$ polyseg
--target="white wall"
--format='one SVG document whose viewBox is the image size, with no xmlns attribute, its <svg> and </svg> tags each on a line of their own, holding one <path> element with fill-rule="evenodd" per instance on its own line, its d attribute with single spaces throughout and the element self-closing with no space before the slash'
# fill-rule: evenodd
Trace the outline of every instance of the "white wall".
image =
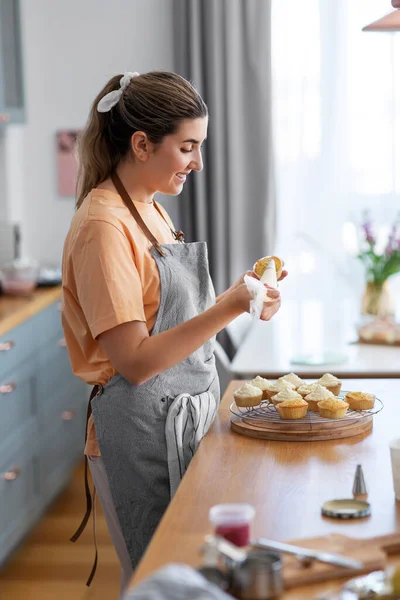
<svg viewBox="0 0 400 600">
<path fill-rule="evenodd" d="M 129 70 L 143 72 L 155 69 L 173 70 L 172 15 L 172 0 L 21 0 L 21 12 L 27 120 L 25 125 L 9 129 L 6 153 L 9 158 L 6 164 L 8 183 L 8 217 L 22 221 L 23 253 L 45 262 L 58 262 L 61 258 L 63 242 L 74 210 L 74 199 L 59 198 L 57 192 L 55 150 L 55 132 L 61 128 L 80 128 L 85 123 L 90 105 L 100 89 L 113 74 Z M 172 199 L 164 203 L 174 219 L 175 204 Z"/>
</svg>

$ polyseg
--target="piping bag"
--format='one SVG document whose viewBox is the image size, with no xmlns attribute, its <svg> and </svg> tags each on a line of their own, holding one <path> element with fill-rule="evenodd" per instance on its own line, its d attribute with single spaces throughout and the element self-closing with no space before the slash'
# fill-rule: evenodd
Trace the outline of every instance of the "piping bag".
<svg viewBox="0 0 400 600">
<path fill-rule="evenodd" d="M 277 280 L 275 262 L 271 259 L 259 280 L 253 277 L 246 275 L 244 277 L 244 282 L 252 298 L 250 302 L 250 314 L 256 321 L 260 318 L 264 303 L 269 301 L 264 284 L 266 284 L 274 288 L 277 288 Z"/>
</svg>

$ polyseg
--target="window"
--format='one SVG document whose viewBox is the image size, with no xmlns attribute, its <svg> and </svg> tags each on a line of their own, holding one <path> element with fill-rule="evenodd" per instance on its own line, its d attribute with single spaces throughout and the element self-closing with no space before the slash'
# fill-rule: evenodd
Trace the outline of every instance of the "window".
<svg viewBox="0 0 400 600">
<path fill-rule="evenodd" d="M 317 156 L 320 149 L 321 127 L 320 64 L 320 43 L 319 0 L 309 0 L 305 4 L 288 0 L 278 0 L 272 4 L 272 25 L 273 37 L 272 60 L 274 87 L 276 150 L 279 159 L 285 161 L 296 161 L 299 157 L 312 158 Z M 303 35 L 305 25 L 307 29 L 307 35 Z"/>
</svg>

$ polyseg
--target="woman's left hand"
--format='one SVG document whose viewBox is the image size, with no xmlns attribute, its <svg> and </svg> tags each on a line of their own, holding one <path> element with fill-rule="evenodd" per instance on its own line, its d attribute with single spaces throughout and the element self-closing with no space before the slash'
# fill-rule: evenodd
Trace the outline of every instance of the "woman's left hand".
<svg viewBox="0 0 400 600">
<path fill-rule="evenodd" d="M 244 276 L 247 275 L 251 277 L 253 277 L 257 279 L 261 279 L 260 278 L 254 271 L 250 270 L 248 270 L 239 277 L 230 287 L 217 298 L 217 302 L 222 299 L 223 296 L 228 293 L 232 291 L 242 284 L 244 281 Z M 288 271 L 284 270 L 283 270 L 281 275 L 278 281 L 282 281 L 288 274 Z"/>
<path fill-rule="evenodd" d="M 264 303 L 262 311 L 260 317 L 261 320 L 265 321 L 269 321 L 278 311 L 281 305 L 281 297 L 279 291 L 269 286 L 266 286 L 267 295 L 268 297 L 268 301 Z"/>
<path fill-rule="evenodd" d="M 265 302 L 260 316 L 260 320 L 269 321 L 278 311 L 281 305 L 281 299 L 279 291 L 271 287 L 266 285 L 267 290 L 267 294 L 269 298 L 268 302 Z M 234 289 L 243 283 L 245 275 L 259 279 L 261 278 L 253 271 L 248 270 L 244 273 L 231 287 L 230 289 Z M 281 275 L 278 281 L 282 281 L 288 274 L 288 270 L 283 270 Z"/>
<path fill-rule="evenodd" d="M 260 278 L 254 271 L 250 270 L 248 270 L 235 281 L 235 282 L 228 290 L 232 290 L 239 286 L 239 285 L 243 283 L 245 274 L 246 275 L 256 278 L 256 279 L 260 279 Z M 280 277 L 278 281 L 282 281 L 288 275 L 288 271 L 283 269 Z"/>
</svg>

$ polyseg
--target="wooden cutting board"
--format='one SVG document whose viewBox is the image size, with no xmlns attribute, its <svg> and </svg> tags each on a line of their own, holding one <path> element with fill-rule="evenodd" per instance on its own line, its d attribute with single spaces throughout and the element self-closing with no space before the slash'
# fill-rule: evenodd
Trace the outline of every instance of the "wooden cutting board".
<svg viewBox="0 0 400 600">
<path fill-rule="evenodd" d="M 379 340 L 373 340 L 375 339 L 369 340 L 367 340 L 360 338 L 354 343 L 361 344 L 373 345 L 391 347 L 389 346 L 399 347 L 400 345 L 400 341 L 392 342 L 387 342 Z"/>
<path fill-rule="evenodd" d="M 257 421 L 244 418 L 231 417 L 231 429 L 237 433 L 245 436 L 262 439 L 281 441 L 316 441 L 346 438 L 368 433 L 372 430 L 373 422 L 373 418 L 371 414 L 364 417 L 346 420 L 335 420 L 330 421 L 326 420 L 314 421 L 309 423 L 284 420 L 280 421 Z"/>
<path fill-rule="evenodd" d="M 384 569 L 388 555 L 400 553 L 400 532 L 389 535 L 364 539 L 356 539 L 337 534 L 333 534 L 321 537 L 296 540 L 289 542 L 295 545 L 315 550 L 334 552 L 351 558 L 355 558 L 362 561 L 365 566 L 361 569 L 353 569 L 326 564 L 315 561 L 308 567 L 302 567 L 299 561 L 294 556 L 282 555 L 284 563 L 283 574 L 285 589 L 346 577 L 350 578 L 358 574 Z"/>
</svg>

